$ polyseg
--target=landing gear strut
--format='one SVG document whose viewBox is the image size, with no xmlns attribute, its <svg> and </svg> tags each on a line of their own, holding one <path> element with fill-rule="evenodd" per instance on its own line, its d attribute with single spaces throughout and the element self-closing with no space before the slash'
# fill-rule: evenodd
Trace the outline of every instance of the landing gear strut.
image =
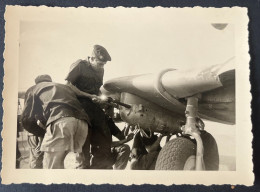
<svg viewBox="0 0 260 192">
<path fill-rule="evenodd" d="M 188 97 L 187 100 L 187 104 L 185 113 L 186 117 L 186 123 L 182 128 L 183 134 L 190 135 L 195 138 L 197 144 L 196 157 L 196 161 L 195 170 L 205 170 L 205 164 L 203 159 L 204 151 L 203 143 L 200 135 L 200 131 L 198 127 L 196 126 L 198 113 L 198 103 L 199 95 L 194 95 L 196 96 Z"/>
</svg>

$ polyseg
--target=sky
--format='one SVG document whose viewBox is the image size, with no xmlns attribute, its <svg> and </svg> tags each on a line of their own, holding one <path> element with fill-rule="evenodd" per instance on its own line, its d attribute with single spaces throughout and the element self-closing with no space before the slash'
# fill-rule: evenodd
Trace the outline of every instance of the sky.
<svg viewBox="0 0 260 192">
<path fill-rule="evenodd" d="M 50 74 L 55 82 L 63 83 L 71 64 L 79 59 L 84 59 L 91 54 L 93 45 L 99 44 L 105 47 L 112 57 L 112 61 L 107 63 L 105 67 L 105 81 L 115 77 L 156 72 L 166 68 L 174 68 L 178 69 L 187 68 L 194 68 L 221 63 L 234 56 L 234 36 L 232 23 L 223 30 L 218 30 L 211 25 L 211 20 L 201 14 L 171 9 L 159 9 L 126 9 L 120 10 L 112 9 L 97 9 L 96 11 L 85 9 L 77 12 L 63 11 L 56 13 L 55 18 L 51 16 L 51 11 L 46 11 L 42 13 L 35 13 L 33 17 L 26 18 L 20 22 L 19 53 L 19 90 L 25 90 L 29 87 L 34 84 L 34 79 L 37 75 L 44 74 Z"/>
</svg>

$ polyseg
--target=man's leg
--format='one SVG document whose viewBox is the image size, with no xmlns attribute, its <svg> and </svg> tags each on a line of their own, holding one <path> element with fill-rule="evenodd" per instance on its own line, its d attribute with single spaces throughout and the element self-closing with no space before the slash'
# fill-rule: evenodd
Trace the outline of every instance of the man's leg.
<svg viewBox="0 0 260 192">
<path fill-rule="evenodd" d="M 82 148 L 86 140 L 88 133 L 88 123 L 85 121 L 77 119 L 73 117 L 65 117 L 60 119 L 48 127 L 44 138 L 41 146 L 41 150 L 45 152 L 44 159 L 44 164 L 45 164 L 44 168 L 51 169 L 64 169 L 64 160 L 68 152 L 76 152 L 76 161 L 78 169 L 82 167 L 84 160 L 82 152 Z"/>
<path fill-rule="evenodd" d="M 19 150 L 18 141 L 16 141 L 16 168 L 20 168 L 21 152 Z"/>
<path fill-rule="evenodd" d="M 112 155 L 110 146 L 91 146 L 91 152 L 92 156 L 91 160 L 91 164 L 90 168 L 93 169 L 112 169 L 113 163 L 114 165 L 114 160 Z"/>
<path fill-rule="evenodd" d="M 43 168 L 46 169 L 64 169 L 64 160 L 66 156 L 68 153 L 69 152 L 65 151 L 47 152 L 49 151 L 45 152 L 44 153 Z"/>
<path fill-rule="evenodd" d="M 38 144 L 38 142 L 39 142 L 37 137 L 33 135 L 28 135 L 28 144 L 30 148 L 29 151 L 30 155 L 29 153 L 29 167 L 32 169 L 39 169 L 43 168 L 43 152 L 37 152 L 35 149 Z"/>
<path fill-rule="evenodd" d="M 90 151 L 90 140 L 91 134 L 91 130 L 89 127 L 88 132 L 87 138 L 82 148 L 82 150 L 84 161 L 82 165 L 83 166 L 79 165 L 79 167 L 82 167 L 84 169 L 89 169 L 90 167 L 90 162 L 91 158 Z"/>
<path fill-rule="evenodd" d="M 159 151 L 153 151 L 146 154 L 141 154 L 138 158 L 132 158 L 130 166 L 130 169 L 135 170 L 154 170 L 155 168 L 156 161 L 159 153 Z"/>
<path fill-rule="evenodd" d="M 130 153 L 130 147 L 128 145 L 124 144 L 120 146 L 114 148 L 114 152 L 117 154 L 116 159 L 114 166 L 114 169 L 125 169 L 127 165 L 129 159 Z"/>
<path fill-rule="evenodd" d="M 75 122 L 77 122 L 75 129 L 74 136 L 74 150 L 76 154 L 76 168 L 79 169 L 84 169 L 89 168 L 90 152 L 89 153 L 90 147 L 89 148 L 90 143 L 89 138 L 89 132 L 90 134 L 88 123 L 85 121 L 77 119 L 75 119 Z"/>
<path fill-rule="evenodd" d="M 113 161 L 113 160 L 111 156 L 111 134 L 108 126 L 106 122 L 105 112 L 101 109 L 99 105 L 94 103 L 89 99 L 87 99 L 83 98 L 85 99 L 80 99 L 80 101 L 83 107 L 89 116 L 91 120 L 92 127 L 92 131 L 91 136 L 87 137 L 90 139 L 91 148 L 91 155 L 92 155 L 90 168 L 93 169 L 112 169 Z M 83 153 L 87 153 L 89 151 L 88 146 L 84 146 L 83 149 Z M 89 159 L 90 155 L 90 154 L 86 154 L 84 156 L 88 155 L 87 159 L 85 160 Z"/>
</svg>

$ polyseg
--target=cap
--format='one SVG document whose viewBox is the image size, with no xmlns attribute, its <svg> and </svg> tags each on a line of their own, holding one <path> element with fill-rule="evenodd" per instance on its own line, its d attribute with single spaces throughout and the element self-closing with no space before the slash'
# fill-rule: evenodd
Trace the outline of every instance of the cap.
<svg viewBox="0 0 260 192">
<path fill-rule="evenodd" d="M 97 59 L 104 62 L 111 61 L 111 58 L 109 54 L 105 48 L 99 45 L 94 45 L 93 53 Z"/>
<path fill-rule="evenodd" d="M 50 76 L 46 74 L 42 75 L 40 75 L 36 77 L 35 82 L 37 84 L 41 82 L 52 82 L 52 80 Z"/>
</svg>

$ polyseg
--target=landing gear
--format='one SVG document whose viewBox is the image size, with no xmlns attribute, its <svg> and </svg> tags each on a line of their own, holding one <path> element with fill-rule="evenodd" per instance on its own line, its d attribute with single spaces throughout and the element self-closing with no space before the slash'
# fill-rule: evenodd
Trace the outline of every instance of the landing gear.
<svg viewBox="0 0 260 192">
<path fill-rule="evenodd" d="M 201 131 L 201 137 L 203 142 L 204 150 L 204 154 L 205 170 L 219 170 L 219 158 L 218 147 L 216 142 L 213 136 L 209 133 L 205 131 Z"/>
<path fill-rule="evenodd" d="M 188 138 L 182 137 L 178 137 L 171 140 L 163 147 L 158 156 L 155 168 L 157 170 L 195 170 L 196 166 L 196 142 Z M 219 170 L 219 157 L 217 145 L 215 140 L 212 135 L 205 131 L 201 131 L 201 136 L 204 148 L 204 154 L 203 159 L 205 166 L 205 170 Z"/>
<path fill-rule="evenodd" d="M 189 163 L 189 165 L 185 165 L 187 161 L 191 156 L 195 157 L 196 151 L 196 145 L 190 140 L 186 138 L 182 137 L 178 137 L 172 140 L 171 140 L 163 147 L 158 156 L 155 168 L 157 170 L 182 170 L 185 168 L 187 169 L 189 166 L 191 170 L 195 168 L 195 166 L 193 162 Z"/>
<path fill-rule="evenodd" d="M 215 140 L 209 132 L 204 131 L 204 123 L 198 117 L 198 104 L 199 94 L 191 97 L 187 98 L 187 104 L 185 113 L 186 117 L 186 124 L 182 128 L 183 135 L 190 136 L 195 139 L 192 140 L 188 137 L 178 137 L 174 139 L 169 141 L 163 148 L 160 153 L 157 160 L 155 169 L 160 170 L 218 170 L 219 166 L 219 157 L 217 145 Z"/>
<path fill-rule="evenodd" d="M 196 120 L 198 117 L 198 103 L 199 95 L 197 95 L 187 98 L 187 104 L 185 113 L 186 115 L 186 122 L 185 126 L 182 127 L 182 130 L 185 135 L 190 135 L 194 138 L 195 138 L 197 146 L 196 149 L 196 163 L 195 170 L 205 170 L 205 166 L 203 156 L 204 152 L 203 143 L 200 135 L 200 131 L 198 127 L 196 125 Z"/>
</svg>

